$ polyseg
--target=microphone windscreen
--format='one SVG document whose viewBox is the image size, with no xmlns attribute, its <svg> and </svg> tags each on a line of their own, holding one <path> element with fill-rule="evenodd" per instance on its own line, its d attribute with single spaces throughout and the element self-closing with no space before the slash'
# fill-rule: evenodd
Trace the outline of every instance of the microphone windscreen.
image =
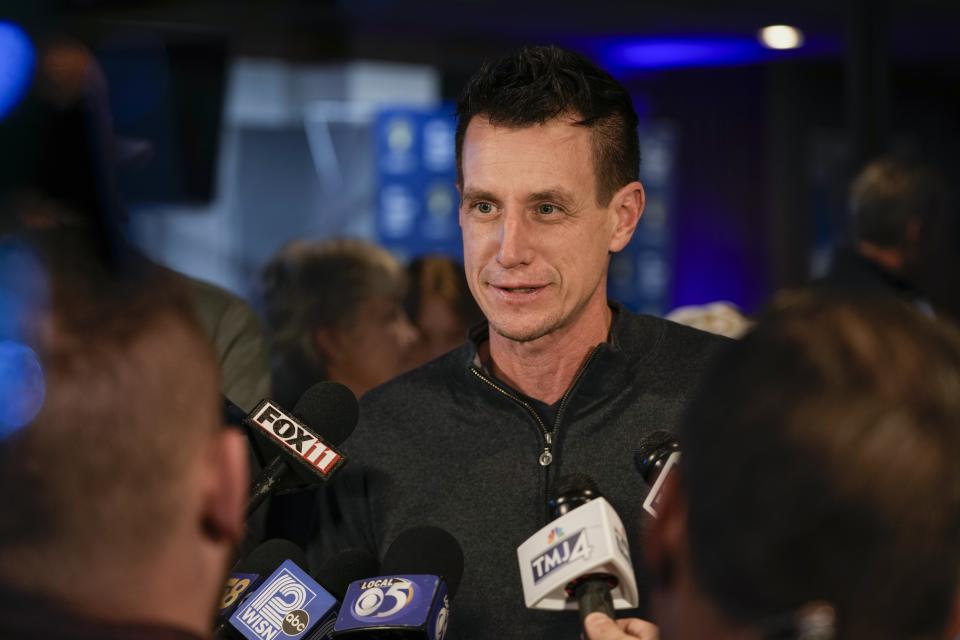
<svg viewBox="0 0 960 640">
<path fill-rule="evenodd" d="M 233 568 L 234 573 L 253 573 L 263 575 L 267 575 L 273 572 L 284 560 L 290 560 L 299 566 L 306 566 L 306 558 L 302 549 L 291 541 L 279 538 L 275 538 L 263 542 L 244 558 L 239 561 Z"/>
<path fill-rule="evenodd" d="M 380 571 L 381 575 L 410 574 L 423 574 L 443 577 L 447 585 L 450 598 L 455 596 L 462 577 L 463 565 L 463 554 L 460 545 L 453 535 L 443 529 L 432 526 L 418 526 L 406 530 L 397 537 L 386 552 Z"/>
<path fill-rule="evenodd" d="M 347 589 L 352 582 L 379 575 L 379 564 L 375 556 L 365 549 L 346 549 L 325 561 L 314 575 L 315 580 L 339 601 L 343 601 Z"/>
<path fill-rule="evenodd" d="M 652 470 L 653 466 L 657 461 L 661 452 L 666 449 L 678 449 L 675 435 L 663 430 L 658 430 L 647 434 L 642 437 L 639 443 L 634 456 L 634 463 L 639 473 L 645 478 L 649 476 Z"/>
<path fill-rule="evenodd" d="M 593 479 L 588 475 L 581 473 L 576 473 L 563 476 L 558 480 L 555 489 L 555 497 L 558 498 L 566 496 L 581 496 L 587 499 L 592 499 L 600 496 L 599 490 Z"/>
<path fill-rule="evenodd" d="M 292 413 L 333 446 L 339 446 L 353 431 L 357 424 L 359 413 L 357 400 L 351 391 L 343 385 L 335 382 L 326 381 L 318 383 L 307 389 L 294 406 Z"/>
</svg>

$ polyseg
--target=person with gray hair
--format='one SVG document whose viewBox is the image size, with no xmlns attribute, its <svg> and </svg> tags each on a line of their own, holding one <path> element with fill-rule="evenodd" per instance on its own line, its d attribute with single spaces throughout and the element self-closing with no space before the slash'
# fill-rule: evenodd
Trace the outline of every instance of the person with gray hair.
<svg viewBox="0 0 960 640">
<path fill-rule="evenodd" d="M 401 373 L 406 368 L 408 351 L 416 334 L 401 305 L 407 284 L 405 272 L 395 258 L 385 250 L 371 243 L 354 238 L 322 241 L 295 241 L 284 246 L 261 271 L 261 293 L 266 317 L 274 380 L 274 396 L 281 404 L 292 406 L 304 391 L 318 381 L 331 380 L 342 383 L 358 396 Z"/>
<path fill-rule="evenodd" d="M 892 295 L 915 304 L 928 313 L 932 311 L 926 284 L 940 276 L 942 251 L 935 246 L 942 238 L 945 223 L 949 223 L 948 191 L 941 175 L 932 165 L 890 155 L 875 160 L 864 167 L 851 184 L 849 198 L 852 238 L 852 246 L 838 250 L 827 276 L 814 283 L 823 287 L 857 294 L 866 293 Z"/>
</svg>

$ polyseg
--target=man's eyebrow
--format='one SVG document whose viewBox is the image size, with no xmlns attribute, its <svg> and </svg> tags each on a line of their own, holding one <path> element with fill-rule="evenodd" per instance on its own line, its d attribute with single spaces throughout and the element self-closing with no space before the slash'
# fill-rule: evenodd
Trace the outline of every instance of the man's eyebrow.
<svg viewBox="0 0 960 640">
<path fill-rule="evenodd" d="M 480 189 L 474 189 L 468 188 L 463 191 L 462 197 L 462 201 L 488 201 L 492 203 L 499 204 L 500 200 L 490 192 Z"/>
<path fill-rule="evenodd" d="M 572 205 L 575 201 L 571 193 L 562 188 L 557 187 L 530 194 L 527 199 L 531 203 L 535 202 L 550 201 L 565 205 Z"/>
</svg>

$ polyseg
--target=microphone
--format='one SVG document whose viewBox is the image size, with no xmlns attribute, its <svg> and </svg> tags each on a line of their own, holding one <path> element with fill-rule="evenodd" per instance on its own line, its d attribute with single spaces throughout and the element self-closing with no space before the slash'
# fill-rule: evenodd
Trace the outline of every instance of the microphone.
<svg viewBox="0 0 960 640">
<path fill-rule="evenodd" d="M 214 635 L 222 635 L 230 617 L 250 593 L 257 589 L 267 577 L 277 569 L 284 561 L 289 559 L 300 564 L 305 564 L 305 554 L 296 544 L 284 539 L 271 539 L 260 544 L 246 557 L 235 564 L 225 583 L 224 591 L 218 609 L 215 624 Z"/>
<path fill-rule="evenodd" d="M 405 530 L 395 539 L 385 555 L 380 576 L 355 581 L 349 586 L 334 628 L 333 638 L 347 638 L 352 640 L 398 638 L 413 640 L 443 640 L 449 620 L 450 602 L 457 592 L 463 572 L 463 555 L 460 545 L 450 533 L 437 527 L 421 526 Z"/>
<path fill-rule="evenodd" d="M 325 626 L 335 619 L 338 604 L 337 599 L 293 561 L 286 559 L 234 611 L 229 618 L 229 628 L 234 634 L 238 632 L 248 640 L 270 640 L 280 637 L 293 640 L 302 640 L 316 628 Z"/>
<path fill-rule="evenodd" d="M 325 562 L 314 576 L 317 582 L 336 598 L 339 604 L 343 602 L 348 588 L 351 583 L 364 577 L 377 574 L 380 570 L 379 562 L 370 552 L 364 549 L 348 549 L 342 551 Z M 315 625 L 306 640 L 326 640 L 331 638 L 340 609 L 339 605 L 326 617 L 322 624 Z"/>
<path fill-rule="evenodd" d="M 292 412 L 288 413 L 271 400 L 264 400 L 242 420 L 255 435 L 268 440 L 279 452 L 261 473 L 251 487 L 247 511 L 248 518 L 277 486 L 291 468 L 302 486 L 325 482 L 345 463 L 345 457 L 334 447 L 345 440 L 355 428 L 358 417 L 358 406 L 355 397 L 345 386 L 334 382 L 321 382 L 309 388 L 298 401 Z M 326 441 L 306 425 L 323 424 Z"/>
<path fill-rule="evenodd" d="M 667 478 L 680 460 L 680 446 L 674 435 L 662 430 L 658 430 L 650 433 L 642 438 L 634 457 L 635 466 L 647 484 L 651 488 L 643 504 L 643 508 L 654 517 L 658 517 L 660 501 L 662 497 L 662 490 Z"/>
<path fill-rule="evenodd" d="M 592 611 L 602 611 L 613 617 L 614 609 L 636 608 L 638 601 L 638 592 L 626 535 L 622 522 L 613 507 L 601 495 L 592 479 L 580 473 L 560 478 L 557 484 L 556 498 L 549 503 L 556 518 L 534 534 L 518 547 L 517 551 L 526 607 L 553 611 L 579 609 L 581 621 Z"/>
</svg>

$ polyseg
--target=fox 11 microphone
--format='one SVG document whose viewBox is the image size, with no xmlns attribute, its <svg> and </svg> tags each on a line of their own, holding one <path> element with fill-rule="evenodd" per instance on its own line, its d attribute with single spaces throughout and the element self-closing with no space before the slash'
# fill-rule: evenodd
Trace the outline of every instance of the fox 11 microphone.
<svg viewBox="0 0 960 640">
<path fill-rule="evenodd" d="M 593 480 L 584 474 L 563 476 L 558 482 L 555 497 L 550 503 L 555 519 L 519 546 L 517 552 L 526 606 L 531 609 L 554 610 L 579 610 L 581 621 L 592 611 L 601 611 L 613 618 L 614 609 L 636 608 L 638 601 L 638 592 L 626 535 L 622 522 L 613 507 L 600 494 Z"/>
<path fill-rule="evenodd" d="M 665 482 L 680 460 L 680 446 L 675 436 L 666 431 L 658 430 L 649 434 L 642 439 L 635 453 L 634 462 L 637 469 L 650 489 L 643 505 L 644 510 L 654 517 L 659 517 L 659 508 Z"/>
<path fill-rule="evenodd" d="M 333 637 L 354 640 L 381 639 L 419 640 L 443 640 L 450 617 L 450 603 L 458 589 L 463 569 L 463 557 L 460 545 L 450 533 L 437 527 L 421 526 L 406 530 L 395 539 L 385 554 L 380 575 L 353 582 L 349 587 L 335 625 Z"/>
<path fill-rule="evenodd" d="M 377 571 L 378 564 L 372 554 L 364 550 L 346 550 L 332 557 L 311 577 L 302 568 L 302 551 L 299 556 L 283 559 L 270 574 L 260 581 L 260 586 L 246 594 L 233 608 L 225 624 L 218 628 L 215 637 L 221 639 L 272 640 L 279 638 L 294 640 L 322 640 L 329 639 L 348 585 L 361 577 Z"/>
<path fill-rule="evenodd" d="M 292 412 L 288 412 L 271 400 L 263 399 L 249 415 L 226 398 L 224 401 L 224 414 L 228 423 L 245 426 L 258 456 L 265 451 L 271 460 L 260 473 L 251 486 L 247 515 L 252 514 L 268 495 L 282 489 L 300 489 L 326 482 L 346 463 L 343 454 L 336 449 L 352 432 L 357 423 L 358 407 L 355 397 L 345 386 L 334 382 L 321 382 L 309 388 L 298 401 Z"/>
</svg>

